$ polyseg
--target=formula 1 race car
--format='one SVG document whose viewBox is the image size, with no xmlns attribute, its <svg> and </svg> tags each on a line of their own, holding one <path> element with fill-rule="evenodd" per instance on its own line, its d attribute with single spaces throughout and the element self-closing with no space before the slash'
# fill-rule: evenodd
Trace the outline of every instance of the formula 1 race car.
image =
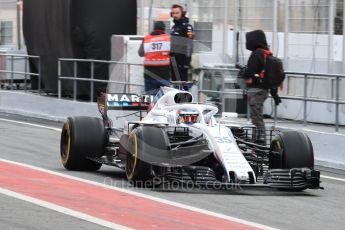
<svg viewBox="0 0 345 230">
<path fill-rule="evenodd" d="M 61 158 L 63 166 L 69 170 L 80 170 L 89 171 L 98 170 L 103 164 L 115 166 L 126 171 L 127 180 L 137 185 L 143 182 L 158 180 L 168 183 L 175 182 L 182 184 L 191 183 L 195 185 L 208 187 L 217 186 L 228 188 L 237 185 L 244 187 L 264 187 L 289 190 L 320 189 L 320 172 L 314 169 L 314 157 L 312 144 L 306 134 L 296 131 L 265 130 L 263 139 L 257 139 L 258 130 L 250 125 L 242 125 L 233 121 L 227 122 L 222 118 L 217 120 L 215 116 L 218 112 L 218 108 L 212 105 L 195 103 L 191 93 L 174 88 L 162 87 L 156 96 L 140 96 L 132 94 L 112 94 L 102 93 L 98 99 L 98 107 L 103 119 L 92 117 L 69 117 L 63 126 L 61 137 Z M 112 120 L 108 116 L 109 110 L 135 110 L 140 116 L 139 121 L 126 121 L 123 129 L 114 128 Z"/>
</svg>

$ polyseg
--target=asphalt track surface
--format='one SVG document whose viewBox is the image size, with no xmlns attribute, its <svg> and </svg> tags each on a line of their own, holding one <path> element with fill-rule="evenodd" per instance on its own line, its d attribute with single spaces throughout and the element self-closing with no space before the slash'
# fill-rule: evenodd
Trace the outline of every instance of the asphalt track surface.
<svg viewBox="0 0 345 230">
<path fill-rule="evenodd" d="M 158 190 L 134 188 L 126 182 L 124 172 L 115 168 L 103 166 L 100 171 L 92 173 L 66 171 L 61 165 L 59 155 L 60 128 L 61 124 L 53 123 L 40 120 L 26 120 L 20 117 L 8 117 L 1 115 L 0 120 L 0 158 L 26 164 L 91 181 L 122 188 L 159 198 L 249 221 L 280 229 L 342 229 L 345 224 L 345 172 L 326 169 L 322 169 L 322 185 L 326 190 L 309 190 L 302 192 L 286 192 L 266 190 L 211 191 L 189 190 L 174 189 L 170 190 Z M 60 213 L 20 200 L 0 194 L 0 229 L 103 229 L 104 227 Z M 39 125 L 35 126 L 6 121 L 6 119 L 26 122 Z M 39 126 L 56 127 L 51 129 Z M 340 179 L 331 179 L 327 177 Z M 159 215 L 159 209 L 156 214 Z"/>
<path fill-rule="evenodd" d="M 68 229 L 83 230 L 100 230 L 105 228 L 93 223 L 70 216 L 54 211 L 26 202 L 0 194 L 0 229 L 36 230 L 43 229 L 49 229 L 64 230 Z"/>
</svg>

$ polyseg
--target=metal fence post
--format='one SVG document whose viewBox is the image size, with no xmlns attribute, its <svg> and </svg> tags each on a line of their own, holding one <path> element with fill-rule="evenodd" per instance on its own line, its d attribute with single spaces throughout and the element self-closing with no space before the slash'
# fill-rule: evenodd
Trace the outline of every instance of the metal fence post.
<svg viewBox="0 0 345 230">
<path fill-rule="evenodd" d="M 130 64 L 125 64 L 127 65 L 126 78 L 126 93 L 130 93 Z"/>
<path fill-rule="evenodd" d="M 249 123 L 250 119 L 250 107 L 248 97 L 248 90 L 247 92 L 247 100 L 245 101 L 247 101 L 246 105 L 247 103 L 246 107 L 247 105 L 247 120 Z"/>
<path fill-rule="evenodd" d="M 27 69 L 28 59 L 29 59 L 28 57 L 24 57 L 24 92 L 28 91 L 27 90 Z"/>
<path fill-rule="evenodd" d="M 276 129 L 277 125 L 277 106 L 274 102 L 274 129 Z"/>
<path fill-rule="evenodd" d="M 198 92 L 198 96 L 199 100 L 198 102 L 201 102 L 201 98 L 202 92 L 201 94 L 200 90 L 203 90 L 204 72 L 204 70 L 201 70 L 199 76 Z"/>
<path fill-rule="evenodd" d="M 343 51 L 345 50 L 345 0 L 343 2 Z M 342 59 L 343 63 L 343 74 L 345 74 L 345 52 L 343 52 L 343 61 Z"/>
<path fill-rule="evenodd" d="M 14 72 L 13 74 L 14 70 L 14 56 L 13 55 L 9 56 L 12 58 L 10 58 L 11 62 L 11 90 L 15 89 L 14 88 L 13 86 L 14 82 Z"/>
<path fill-rule="evenodd" d="M 333 73 L 333 66 L 334 58 L 333 51 L 334 53 L 333 46 L 333 42 L 334 28 L 335 2 L 334 0 L 329 0 L 329 3 L 328 8 L 329 6 L 328 17 L 328 73 Z"/>
<path fill-rule="evenodd" d="M 90 91 L 90 102 L 93 102 L 94 92 L 94 80 L 93 82 L 94 78 L 94 63 L 92 60 L 90 63 L 91 67 L 90 65 L 91 76 Z"/>
<path fill-rule="evenodd" d="M 145 7 L 144 1 L 139 1 L 140 16 L 139 19 L 140 17 L 139 28 L 139 33 L 140 35 L 144 35 L 145 33 L 144 24 L 145 26 L 145 18 L 144 16 L 145 10 L 144 6 Z"/>
<path fill-rule="evenodd" d="M 229 1 L 227 0 L 223 0 L 224 5 L 224 9 L 223 28 L 223 48 L 222 53 L 223 59 L 226 63 L 228 60 L 227 61 L 228 44 L 228 17 Z"/>
<path fill-rule="evenodd" d="M 290 7 L 289 0 L 285 0 L 285 14 L 284 37 L 284 66 L 285 70 L 287 70 L 289 69 L 288 62 L 289 64 L 288 57 L 288 52 L 289 44 L 288 46 L 289 40 L 289 11 Z"/>
<path fill-rule="evenodd" d="M 233 62 L 237 62 L 239 59 L 237 51 L 237 46 L 239 46 L 237 39 L 238 25 L 238 21 L 242 19 L 239 19 L 239 0 L 235 0 L 234 3 L 234 8 L 233 27 Z"/>
<path fill-rule="evenodd" d="M 20 9 L 22 2 L 21 4 L 21 0 L 17 0 L 16 14 L 17 24 L 17 46 L 18 50 L 21 50 L 21 18 Z"/>
<path fill-rule="evenodd" d="M 154 0 L 150 0 L 149 7 L 148 22 L 148 31 L 151 31 L 152 29 L 152 21 L 151 23 L 152 17 L 152 13 Z"/>
<path fill-rule="evenodd" d="M 39 72 L 38 77 L 38 93 L 41 94 L 41 65 L 40 56 L 38 59 L 38 74 Z"/>
<path fill-rule="evenodd" d="M 61 78 L 60 80 L 61 74 L 61 61 L 62 60 L 58 59 L 58 98 L 61 99 Z"/>
<path fill-rule="evenodd" d="M 303 101 L 304 105 L 303 120 L 303 125 L 306 126 L 307 124 L 307 74 L 304 74 L 304 93 L 303 97 L 304 97 Z"/>
<path fill-rule="evenodd" d="M 277 53 L 277 41 L 278 23 L 278 1 L 276 0 L 272 0 L 273 10 L 273 14 L 272 31 L 272 51 L 275 55 L 279 55 Z"/>
<path fill-rule="evenodd" d="M 336 78 L 336 96 L 335 94 L 336 98 L 335 97 L 336 101 L 336 105 L 335 103 L 336 106 L 335 117 L 336 115 L 335 120 L 335 131 L 338 132 L 339 130 L 339 90 L 340 78 L 338 75 Z"/>
<path fill-rule="evenodd" d="M 285 76 L 286 76 L 284 81 L 283 86 L 286 90 L 285 92 L 287 93 L 285 94 L 289 94 L 290 90 L 290 77 L 287 73 Z"/>
<path fill-rule="evenodd" d="M 74 59 L 73 63 L 74 75 L 74 79 L 75 77 L 73 84 L 73 100 L 76 101 L 77 99 L 77 79 L 76 81 L 77 75 L 77 63 Z"/>
</svg>

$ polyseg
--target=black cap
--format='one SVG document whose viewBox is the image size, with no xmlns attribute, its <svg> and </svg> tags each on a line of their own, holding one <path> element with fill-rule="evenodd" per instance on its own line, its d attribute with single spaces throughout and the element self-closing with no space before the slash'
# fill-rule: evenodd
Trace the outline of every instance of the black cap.
<svg viewBox="0 0 345 230">
<path fill-rule="evenodd" d="M 162 21 L 156 21 L 154 24 L 154 30 L 163 30 L 164 32 L 165 28 L 165 23 Z"/>
</svg>

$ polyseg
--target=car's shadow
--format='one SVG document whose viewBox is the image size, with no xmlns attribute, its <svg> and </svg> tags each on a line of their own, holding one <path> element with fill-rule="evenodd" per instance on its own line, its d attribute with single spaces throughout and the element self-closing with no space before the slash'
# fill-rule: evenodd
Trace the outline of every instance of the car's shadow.
<svg viewBox="0 0 345 230">
<path fill-rule="evenodd" d="M 183 189 L 184 188 L 178 189 L 163 189 L 157 188 L 153 190 L 157 192 L 172 193 L 178 193 L 199 194 L 222 195 L 229 195 L 252 196 L 284 196 L 307 197 L 318 197 L 318 195 L 314 193 L 310 193 L 310 190 L 300 191 L 282 191 L 274 189 L 266 188 L 256 188 L 234 189 L 231 190 L 227 189 L 221 189 L 223 190 L 217 189 Z"/>
<path fill-rule="evenodd" d="M 103 176 L 112 177 L 113 179 L 117 179 L 121 180 L 121 179 L 125 180 L 126 178 L 126 176 L 125 171 L 124 171 L 120 169 L 114 168 L 108 169 L 104 169 L 100 168 L 102 169 L 100 170 L 92 173 L 94 174 Z"/>
</svg>

